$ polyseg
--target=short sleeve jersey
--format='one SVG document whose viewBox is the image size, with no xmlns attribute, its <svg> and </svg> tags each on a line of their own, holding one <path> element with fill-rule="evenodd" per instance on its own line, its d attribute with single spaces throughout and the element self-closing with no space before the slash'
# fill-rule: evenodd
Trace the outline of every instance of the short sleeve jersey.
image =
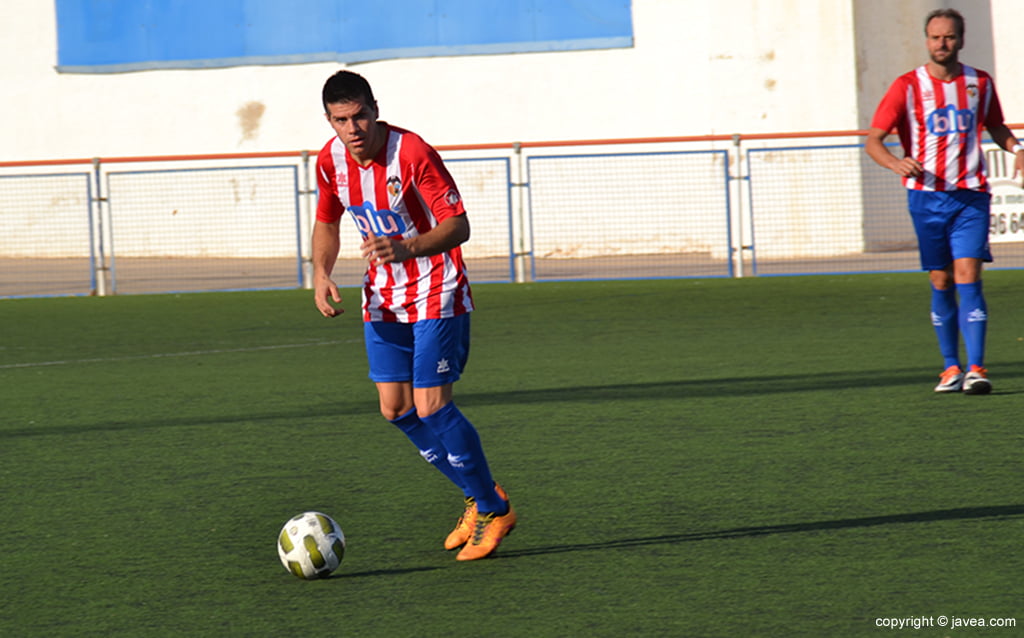
<svg viewBox="0 0 1024 638">
<path fill-rule="evenodd" d="M 424 234 L 449 217 L 465 214 L 459 191 L 436 150 L 412 132 L 380 122 L 387 127 L 387 140 L 380 152 L 368 166 L 362 167 L 354 161 L 341 141 L 336 136 L 324 146 L 317 158 L 317 179 L 319 194 L 316 216 L 318 221 L 332 224 L 348 211 L 364 238 L 371 234 L 402 239 Z M 448 318 L 469 312 L 474 308 L 460 246 L 438 255 L 414 258 L 403 262 L 369 267 L 363 279 L 362 304 L 364 321 L 412 323 L 424 319 Z"/>
<path fill-rule="evenodd" d="M 965 189 L 988 192 L 989 188 L 982 147 L 982 130 L 1003 123 L 1003 115 L 992 78 L 985 72 L 962 64 L 962 74 L 948 82 L 933 78 L 923 65 L 901 76 L 891 85 L 874 115 L 871 126 L 887 131 L 896 128 L 905 155 L 919 161 L 924 168 L 922 176 L 903 178 L 904 187 L 915 190 L 942 191 Z"/>
</svg>

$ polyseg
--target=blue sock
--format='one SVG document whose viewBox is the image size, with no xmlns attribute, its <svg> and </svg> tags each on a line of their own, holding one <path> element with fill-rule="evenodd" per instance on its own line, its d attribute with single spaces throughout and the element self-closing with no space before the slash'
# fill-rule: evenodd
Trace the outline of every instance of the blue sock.
<svg viewBox="0 0 1024 638">
<path fill-rule="evenodd" d="M 479 512 L 497 512 L 500 516 L 506 513 L 507 504 L 497 493 L 482 447 L 478 433 L 472 424 L 458 409 L 452 401 L 434 413 L 421 419 L 440 439 L 449 452 L 448 459 L 452 466 L 460 475 L 470 495 L 476 499 Z"/>
<path fill-rule="evenodd" d="M 461 474 L 449 463 L 447 450 L 441 440 L 418 416 L 414 408 L 401 416 L 390 421 L 404 433 L 420 451 L 421 456 L 434 466 L 463 491 L 466 496 L 470 495 L 463 482 Z"/>
<path fill-rule="evenodd" d="M 963 333 L 967 352 L 968 366 L 975 365 L 983 367 L 984 363 L 985 341 L 987 326 L 987 305 L 983 294 L 981 280 L 973 283 L 956 284 L 960 299 L 959 315 L 961 332 Z"/>
<path fill-rule="evenodd" d="M 939 290 L 932 287 L 931 318 L 938 340 L 940 352 L 944 359 L 946 368 L 953 366 L 959 366 L 959 334 L 958 311 L 956 289 L 952 287 L 946 290 Z"/>
</svg>

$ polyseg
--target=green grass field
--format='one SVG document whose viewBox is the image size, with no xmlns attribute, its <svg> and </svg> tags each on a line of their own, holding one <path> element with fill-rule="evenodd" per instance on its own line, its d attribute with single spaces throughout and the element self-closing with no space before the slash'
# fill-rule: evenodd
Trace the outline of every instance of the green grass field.
<svg viewBox="0 0 1024 638">
<path fill-rule="evenodd" d="M 348 315 L 327 321 L 314 310 L 309 291 L 0 300 L 0 538 L 0 636 L 280 636 L 301 634 L 384 637 L 481 636 L 676 636 L 697 637 L 1024 636 L 1022 445 L 1024 441 L 1024 271 L 992 271 L 985 276 L 990 315 L 987 364 L 996 389 L 991 396 L 934 395 L 940 364 L 929 321 L 924 274 L 476 286 L 473 353 L 455 400 L 480 431 L 496 477 L 510 492 L 521 522 L 493 559 L 459 564 L 440 544 L 462 508 L 460 497 L 379 414 L 366 370 L 356 292 L 346 291 Z M 336 517 L 349 538 L 346 560 L 333 578 L 309 583 L 290 576 L 278 562 L 274 538 L 289 516 L 312 508 Z M 1016 627 L 962 629 L 938 626 L 939 618 L 1015 618 Z M 931 618 L 934 626 L 900 631 L 878 627 L 876 618 Z"/>
</svg>

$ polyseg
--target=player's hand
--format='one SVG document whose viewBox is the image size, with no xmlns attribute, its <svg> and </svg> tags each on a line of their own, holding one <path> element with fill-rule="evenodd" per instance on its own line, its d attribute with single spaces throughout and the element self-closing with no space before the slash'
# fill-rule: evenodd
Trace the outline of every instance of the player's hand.
<svg viewBox="0 0 1024 638">
<path fill-rule="evenodd" d="M 923 167 L 916 159 L 905 157 L 896 162 L 891 168 L 894 172 L 903 177 L 917 177 L 923 174 Z"/>
<path fill-rule="evenodd" d="M 1024 150 L 1015 153 L 1014 168 L 1013 180 L 1016 181 L 1018 177 L 1022 177 L 1022 188 L 1024 188 Z"/>
<path fill-rule="evenodd" d="M 317 308 L 323 316 L 329 318 L 338 316 L 344 313 L 344 309 L 340 307 L 342 300 L 338 287 L 329 277 L 321 277 L 316 279 L 314 286 L 315 304 Z"/>
<path fill-rule="evenodd" d="M 362 256 L 373 266 L 404 261 L 412 256 L 407 247 L 399 240 L 387 236 L 381 237 L 376 236 L 370 233 L 361 245 Z"/>
</svg>

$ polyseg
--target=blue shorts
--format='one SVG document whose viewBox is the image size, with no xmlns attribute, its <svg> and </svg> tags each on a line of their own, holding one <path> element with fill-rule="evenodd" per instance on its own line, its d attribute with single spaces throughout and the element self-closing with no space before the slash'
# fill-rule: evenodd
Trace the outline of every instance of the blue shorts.
<svg viewBox="0 0 1024 638">
<path fill-rule="evenodd" d="M 468 359 L 470 339 L 470 315 L 466 313 L 449 319 L 421 320 L 414 323 L 374 322 L 364 322 L 364 336 L 370 371 L 369 378 L 376 383 L 399 382 L 411 382 L 415 388 L 426 388 L 446 385 L 459 379 Z"/>
<path fill-rule="evenodd" d="M 922 270 L 942 270 L 950 266 L 955 259 L 966 258 L 976 258 L 988 262 L 993 261 L 989 247 L 990 193 L 968 190 L 942 191 L 928 191 L 908 190 L 908 206 L 917 236 Z"/>
</svg>

